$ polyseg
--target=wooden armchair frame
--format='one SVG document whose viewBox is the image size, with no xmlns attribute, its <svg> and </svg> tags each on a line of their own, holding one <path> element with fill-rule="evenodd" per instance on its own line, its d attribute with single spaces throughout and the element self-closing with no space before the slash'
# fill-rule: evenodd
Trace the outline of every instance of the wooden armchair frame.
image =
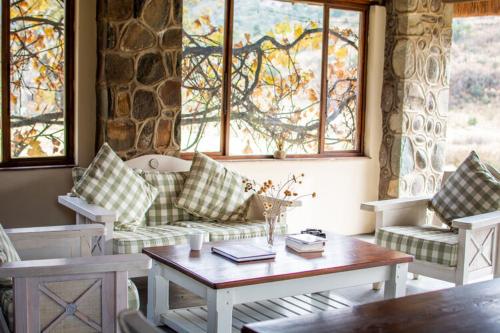
<svg viewBox="0 0 500 333">
<path fill-rule="evenodd" d="M 453 221 L 453 226 L 458 228 L 458 261 L 456 267 L 450 267 L 433 263 L 417 260 L 409 264 L 409 272 L 423 275 L 461 285 L 473 280 L 492 274 L 496 277 L 500 277 L 500 254 L 499 237 L 500 211 L 457 219 Z M 432 196 L 421 196 L 421 197 L 397 199 L 369 202 L 361 205 L 361 209 L 376 213 L 376 229 L 389 226 L 426 225 L 428 220 L 428 204 Z M 374 289 L 378 289 L 379 285 L 374 285 Z"/>
<path fill-rule="evenodd" d="M 23 261 L 0 264 L 0 277 L 12 277 L 14 282 L 15 332 L 29 333 L 42 331 L 48 333 L 69 316 L 73 316 L 83 323 L 103 332 L 118 332 L 116 317 L 118 312 L 127 308 L 127 288 L 128 270 L 145 270 L 151 268 L 151 260 L 143 254 L 91 257 L 92 249 L 100 242 L 92 240 L 104 236 L 104 227 L 100 224 L 8 229 L 5 230 Z M 87 304 L 87 311 L 90 303 L 94 312 L 101 320 L 97 322 L 80 310 L 80 304 Z M 6 320 L 0 310 L 0 331 L 9 332 Z M 47 313 L 46 309 L 54 304 L 61 314 Z M 78 293 L 77 297 L 67 302 L 67 296 L 72 293 Z M 97 297 L 101 298 L 97 305 L 89 302 Z M 76 291 L 80 288 L 81 292 Z"/>
</svg>

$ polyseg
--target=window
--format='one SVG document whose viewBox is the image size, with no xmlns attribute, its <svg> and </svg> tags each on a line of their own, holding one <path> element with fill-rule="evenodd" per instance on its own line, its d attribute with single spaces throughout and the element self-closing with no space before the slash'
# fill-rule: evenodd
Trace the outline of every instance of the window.
<svg viewBox="0 0 500 333">
<path fill-rule="evenodd" d="M 263 158 L 272 156 L 281 143 L 289 156 L 354 156 L 362 154 L 364 47 L 367 6 L 356 4 L 336 6 L 327 3 L 293 2 L 274 0 L 183 0 L 183 73 L 181 127 L 181 151 L 188 154 L 198 150 L 220 157 Z"/>
<path fill-rule="evenodd" d="M 72 48 L 73 0 L 3 0 L 2 5 L 2 113 L 1 131 L 2 149 L 0 166 L 5 167 L 68 164 L 73 164 L 72 134 L 73 103 L 72 88 Z"/>
</svg>

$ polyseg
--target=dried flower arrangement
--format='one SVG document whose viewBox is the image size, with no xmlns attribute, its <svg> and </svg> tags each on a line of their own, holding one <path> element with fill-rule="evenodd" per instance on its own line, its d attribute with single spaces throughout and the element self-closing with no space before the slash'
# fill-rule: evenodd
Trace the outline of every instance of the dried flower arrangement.
<svg viewBox="0 0 500 333">
<path fill-rule="evenodd" d="M 264 216 L 266 220 L 269 246 L 272 247 L 274 240 L 274 232 L 275 226 L 283 212 L 288 207 L 294 207 L 295 205 L 301 198 L 308 197 L 316 198 L 317 194 L 314 192 L 300 195 L 295 189 L 296 185 L 301 185 L 305 176 L 304 173 L 297 175 L 289 175 L 286 180 L 276 184 L 271 180 L 267 180 L 262 184 L 258 184 L 254 180 L 244 179 L 243 182 L 245 188 L 245 192 L 254 192 L 264 209 Z"/>
</svg>

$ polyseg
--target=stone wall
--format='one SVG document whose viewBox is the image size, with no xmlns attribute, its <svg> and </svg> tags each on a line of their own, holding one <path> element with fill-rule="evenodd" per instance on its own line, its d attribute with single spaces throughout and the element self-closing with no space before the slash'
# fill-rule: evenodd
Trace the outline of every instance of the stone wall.
<svg viewBox="0 0 500 333">
<path fill-rule="evenodd" d="M 380 153 L 381 169 L 379 195 L 380 199 L 410 196 L 434 192 L 440 184 L 443 169 L 446 125 L 446 115 L 448 108 L 448 76 L 451 40 L 452 5 L 443 5 L 440 0 L 390 0 L 386 1 L 387 13 L 384 80 L 382 101 L 383 119 L 383 140 Z"/>
<path fill-rule="evenodd" d="M 178 138 L 174 137 L 173 128 L 180 111 L 181 97 L 180 87 L 182 42 L 181 17 L 181 0 L 98 0 L 98 53 L 97 98 L 98 117 L 96 145 L 100 146 L 105 140 L 124 158 L 130 158 L 148 153 L 173 154 L 179 152 Z"/>
</svg>

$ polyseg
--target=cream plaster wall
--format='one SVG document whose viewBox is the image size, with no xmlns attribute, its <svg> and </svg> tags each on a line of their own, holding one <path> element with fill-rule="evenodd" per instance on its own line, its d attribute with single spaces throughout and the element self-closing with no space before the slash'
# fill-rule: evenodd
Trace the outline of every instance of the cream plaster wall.
<svg viewBox="0 0 500 333">
<path fill-rule="evenodd" d="M 360 203 L 365 201 L 376 200 L 378 196 L 379 168 L 379 151 L 382 135 L 381 95 L 383 78 L 383 64 L 386 20 L 384 7 L 374 6 L 370 12 L 370 20 L 368 44 L 366 118 L 365 119 L 365 157 L 359 158 L 347 158 L 279 161 L 274 160 L 252 161 L 230 161 L 224 163 L 229 167 L 257 180 L 271 179 L 276 180 L 282 179 L 289 173 L 305 173 L 306 177 L 301 192 L 308 192 L 317 191 L 318 199 L 305 199 L 303 207 L 297 208 L 292 212 L 288 220 L 291 232 L 308 227 L 315 227 L 343 234 L 356 234 L 374 231 L 374 215 L 359 210 Z"/>
<path fill-rule="evenodd" d="M 74 223 L 74 216 L 68 210 L 64 209 L 57 204 L 57 195 L 68 192 L 71 187 L 71 168 L 20 170 L 12 171 L 0 170 L 0 223 L 5 227 L 16 227 L 69 224 Z M 96 47 L 95 0 L 76 0 L 76 20 L 75 24 L 76 38 L 75 44 L 76 50 L 75 64 L 76 72 L 75 78 L 76 128 L 75 135 L 77 164 L 86 165 L 91 161 L 94 154 L 95 122 L 95 84 L 96 62 Z"/>
</svg>

